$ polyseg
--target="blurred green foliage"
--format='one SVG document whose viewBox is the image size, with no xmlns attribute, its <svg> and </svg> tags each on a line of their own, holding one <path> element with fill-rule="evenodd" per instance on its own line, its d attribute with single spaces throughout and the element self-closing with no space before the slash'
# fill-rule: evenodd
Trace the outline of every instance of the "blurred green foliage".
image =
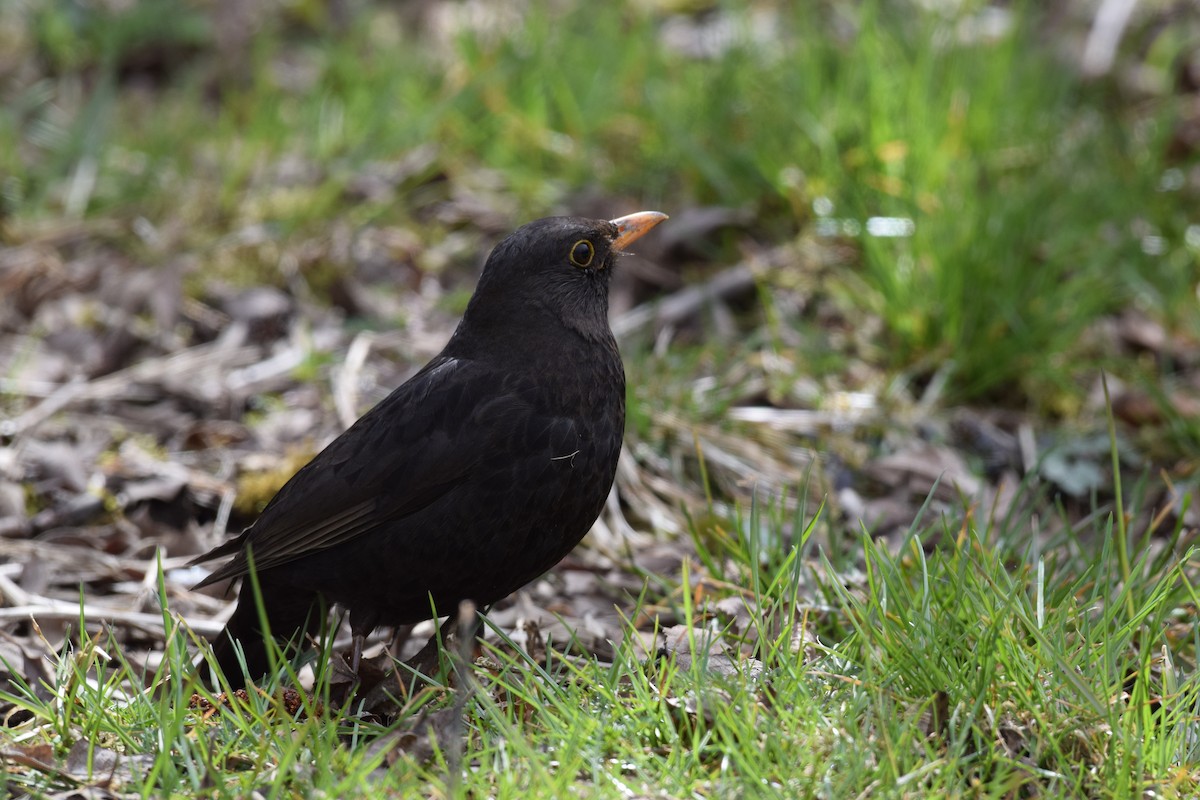
<svg viewBox="0 0 1200 800">
<path fill-rule="evenodd" d="M 265 224 L 283 237 L 345 221 L 354 226 L 421 215 L 422 204 L 443 196 L 425 182 L 436 177 L 467 186 L 487 169 L 503 174 L 513 221 L 571 207 L 572 198 L 592 194 L 636 197 L 649 208 L 717 204 L 751 210 L 759 239 L 841 237 L 856 249 L 857 262 L 830 272 L 821 286 L 850 317 L 881 318 L 884 366 L 925 379 L 947 363 L 951 399 L 1029 404 L 1063 415 L 1078 409 L 1083 374 L 1095 372 L 1096 356 L 1080 340 L 1099 317 L 1130 306 L 1149 311 L 1173 330 L 1200 337 L 1194 301 L 1200 265 L 1194 186 L 1162 191 L 1174 108 L 1169 101 L 1131 106 L 1099 83 L 1087 84 L 1037 35 L 1046 11 L 1019 5 L 993 30 L 976 31 L 994 10 L 981 3 L 961 3 L 956 11 L 920 11 L 909 2 L 824 2 L 752 6 L 729 2 L 692 16 L 651 4 L 532 3 L 525 11 L 498 3 L 489 14 L 448 13 L 432 21 L 386 4 L 356 3 L 344 23 L 300 5 L 262 13 L 237 58 L 221 49 L 210 18 L 221 6 L 148 0 L 119 11 L 59 0 L 41 4 L 29 24 L 46 77 L 10 89 L 0 121 L 0 164 L 8 213 L 26 219 L 70 213 L 145 217 L 155 224 L 182 226 L 192 247 L 246 225 Z M 393 161 L 431 142 L 437 148 L 432 167 L 401 186 L 397 201 L 352 198 L 346 184 L 372 163 Z M 131 90 L 116 78 L 149 44 L 176 53 L 182 62 L 152 95 Z M 1187 37 L 1161 36 L 1152 52 L 1154 64 L 1171 64 Z M 289 158 L 308 166 L 299 177 L 280 174 Z M 666 33 L 683 25 L 683 46 Z"/>
</svg>

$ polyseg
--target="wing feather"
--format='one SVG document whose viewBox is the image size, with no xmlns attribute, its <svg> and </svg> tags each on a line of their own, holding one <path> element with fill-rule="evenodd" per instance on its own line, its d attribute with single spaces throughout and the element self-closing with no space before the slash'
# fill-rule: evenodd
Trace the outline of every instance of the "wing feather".
<svg viewBox="0 0 1200 800">
<path fill-rule="evenodd" d="M 361 418 L 291 478 L 266 507 L 258 520 L 235 540 L 213 550 L 196 561 L 236 552 L 234 557 L 197 586 L 248 574 L 247 548 L 251 548 L 256 571 L 274 567 L 335 546 L 365 534 L 381 524 L 403 518 L 430 505 L 469 477 L 479 466 L 486 451 L 486 432 L 497 428 L 497 416 L 510 424 L 499 427 L 518 430 L 533 411 L 517 390 L 484 365 L 469 360 L 439 357 Z M 360 455 L 369 446 L 370 457 Z"/>
</svg>

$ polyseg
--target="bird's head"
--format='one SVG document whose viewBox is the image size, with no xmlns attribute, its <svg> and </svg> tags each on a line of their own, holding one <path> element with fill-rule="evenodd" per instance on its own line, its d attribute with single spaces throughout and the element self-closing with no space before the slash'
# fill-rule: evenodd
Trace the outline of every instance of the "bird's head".
<svg viewBox="0 0 1200 800">
<path fill-rule="evenodd" d="M 569 327 L 589 335 L 607 333 L 608 285 L 616 257 L 630 244 L 668 217 L 660 212 L 641 212 L 610 220 L 600 220 L 572 217 L 548 217 L 526 224 L 500 242 L 490 255 L 464 317 L 463 325 L 479 328 L 506 321 L 510 324 L 533 311 L 548 312 Z"/>
</svg>

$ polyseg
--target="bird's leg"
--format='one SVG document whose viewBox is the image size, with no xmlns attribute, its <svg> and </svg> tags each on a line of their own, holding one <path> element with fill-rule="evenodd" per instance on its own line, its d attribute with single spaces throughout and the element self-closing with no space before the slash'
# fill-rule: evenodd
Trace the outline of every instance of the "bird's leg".
<svg viewBox="0 0 1200 800">
<path fill-rule="evenodd" d="M 457 643 L 470 642 L 472 648 L 481 631 L 483 622 L 481 613 L 474 613 L 465 624 L 458 614 L 449 616 L 440 626 L 437 633 L 428 640 L 421 650 L 406 662 L 411 670 L 428 675 L 434 674 L 438 668 L 442 650 L 452 635 Z M 488 606 L 481 612 L 486 613 Z"/>
<path fill-rule="evenodd" d="M 364 707 L 375 710 L 379 714 L 386 717 L 399 711 L 398 697 L 405 698 L 409 696 L 406 674 L 413 673 L 424 676 L 436 674 L 440 659 L 442 647 L 448 636 L 462 623 L 458 615 L 451 615 L 440 627 L 437 633 L 429 638 L 425 645 L 399 669 L 394 668 L 388 673 L 390 680 L 384 680 L 369 690 L 362 700 Z M 473 644 L 480 634 L 484 616 L 490 608 L 488 604 L 470 621 L 470 634 L 463 637 Z M 411 634 L 410 625 L 404 636 Z"/>
<path fill-rule="evenodd" d="M 474 618 L 474 628 L 471 634 L 473 640 L 481 639 L 483 635 L 485 624 L 485 617 L 489 612 L 492 604 L 487 604 L 479 609 Z"/>
<path fill-rule="evenodd" d="M 490 604 L 480 609 L 471 604 L 469 609 L 460 608 L 458 615 L 448 617 L 442 625 L 439 631 L 438 637 L 442 642 L 446 641 L 448 636 L 453 634 L 461 647 L 464 642 L 471 642 L 471 647 L 481 634 L 484 626 L 484 617 L 490 609 Z"/>
<path fill-rule="evenodd" d="M 399 625 L 395 627 L 392 640 L 389 645 L 389 651 L 393 658 L 398 659 L 402 650 L 411 637 L 412 630 L 414 626 L 410 624 L 408 625 Z"/>
<path fill-rule="evenodd" d="M 351 672 L 357 684 L 359 677 L 359 670 L 362 653 L 364 648 L 365 638 L 364 634 L 356 632 L 352 635 L 351 668 Z"/>
</svg>

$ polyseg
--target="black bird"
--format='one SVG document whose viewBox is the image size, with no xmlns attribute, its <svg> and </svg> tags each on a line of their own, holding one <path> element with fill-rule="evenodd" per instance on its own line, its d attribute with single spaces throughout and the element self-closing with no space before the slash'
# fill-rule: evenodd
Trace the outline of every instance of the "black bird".
<svg viewBox="0 0 1200 800">
<path fill-rule="evenodd" d="M 610 221 L 565 217 L 544 218 L 521 227 L 493 248 L 460 324 L 442 352 L 332 442 L 283 486 L 255 522 L 237 537 L 195 560 L 235 556 L 197 586 L 244 577 L 234 614 L 213 645 L 217 665 L 235 689 L 245 684 L 233 642 L 240 642 L 249 679 L 257 679 L 269 669 L 267 647 L 249 574 L 253 567 L 270 633 L 291 652 L 320 630 L 332 603 L 348 609 L 355 646 L 352 661 L 356 670 L 364 636 L 378 626 L 409 624 L 431 617 L 431 601 L 440 614 L 454 614 L 463 599 L 487 607 L 546 571 L 576 546 L 599 515 L 614 480 L 625 422 L 625 378 L 619 351 L 608 322 L 608 286 L 615 260 L 624 248 L 667 217 L 659 212 L 641 212 Z"/>
</svg>

